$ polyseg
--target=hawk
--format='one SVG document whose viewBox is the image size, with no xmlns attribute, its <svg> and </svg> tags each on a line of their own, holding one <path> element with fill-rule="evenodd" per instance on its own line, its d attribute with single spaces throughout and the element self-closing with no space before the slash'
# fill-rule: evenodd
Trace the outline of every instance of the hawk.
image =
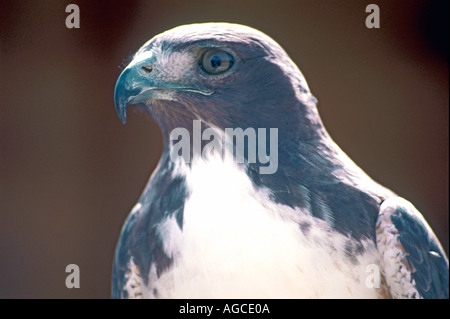
<svg viewBox="0 0 450 319">
<path fill-rule="evenodd" d="M 122 122 L 126 122 L 128 105 L 137 105 L 149 112 L 161 129 L 164 140 L 162 156 L 139 200 L 129 215 L 122 229 L 114 260 L 112 298 L 448 298 L 449 278 L 448 260 L 438 240 L 424 218 L 412 204 L 374 181 L 347 156 L 332 139 L 322 124 L 314 98 L 301 72 L 280 45 L 264 33 L 246 26 L 227 23 L 204 23 L 180 26 L 155 36 L 141 47 L 119 77 L 115 90 L 116 110 Z"/>
</svg>

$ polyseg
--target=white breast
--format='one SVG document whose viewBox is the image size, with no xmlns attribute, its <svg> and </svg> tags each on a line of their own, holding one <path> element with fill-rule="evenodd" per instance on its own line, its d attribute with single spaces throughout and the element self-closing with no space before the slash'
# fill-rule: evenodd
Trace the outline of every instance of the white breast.
<svg viewBox="0 0 450 319">
<path fill-rule="evenodd" d="M 333 231 L 325 222 L 300 211 L 270 201 L 268 191 L 255 189 L 242 168 L 230 161 L 214 158 L 205 162 L 199 159 L 192 163 L 192 169 L 179 165 L 175 174 L 184 174 L 191 194 L 185 205 L 182 231 L 173 217 L 158 225 L 159 234 L 164 241 L 165 252 L 174 259 L 173 266 L 158 278 L 154 265 L 150 269 L 149 284 L 143 291 L 145 297 L 178 298 L 378 298 L 380 290 L 366 287 L 366 265 L 378 264 L 373 243 L 365 243 L 367 253 L 359 257 L 357 266 L 344 257 L 344 243 L 350 239 Z M 300 223 L 310 225 L 308 232 L 302 233 Z"/>
</svg>

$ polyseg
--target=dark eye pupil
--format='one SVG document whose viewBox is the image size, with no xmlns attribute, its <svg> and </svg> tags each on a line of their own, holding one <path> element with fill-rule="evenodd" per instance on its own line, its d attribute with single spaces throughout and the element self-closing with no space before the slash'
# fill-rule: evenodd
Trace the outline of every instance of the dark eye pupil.
<svg viewBox="0 0 450 319">
<path fill-rule="evenodd" d="M 204 53 L 199 63 L 201 68 L 207 73 L 212 75 L 224 73 L 232 67 L 234 63 L 234 57 L 230 54 L 224 51 L 219 50 L 215 49 L 210 49 Z"/>
<path fill-rule="evenodd" d="M 222 59 L 218 56 L 216 55 L 212 57 L 211 58 L 211 66 L 214 68 L 220 67 L 222 63 Z"/>
</svg>

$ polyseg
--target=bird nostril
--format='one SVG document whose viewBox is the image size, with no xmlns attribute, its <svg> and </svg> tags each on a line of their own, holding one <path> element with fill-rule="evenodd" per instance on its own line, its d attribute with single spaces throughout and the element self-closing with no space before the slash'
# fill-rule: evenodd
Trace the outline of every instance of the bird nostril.
<svg viewBox="0 0 450 319">
<path fill-rule="evenodd" d="M 141 68 L 144 72 L 149 73 L 151 73 L 153 69 L 152 66 L 148 65 L 146 66 L 142 66 Z"/>
</svg>

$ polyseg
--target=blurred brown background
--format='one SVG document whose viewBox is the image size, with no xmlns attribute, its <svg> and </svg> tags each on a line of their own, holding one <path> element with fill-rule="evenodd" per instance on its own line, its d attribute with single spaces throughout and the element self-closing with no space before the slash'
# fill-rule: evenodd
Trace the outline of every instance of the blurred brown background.
<svg viewBox="0 0 450 319">
<path fill-rule="evenodd" d="M 448 1 L 419 0 L 415 1 L 308 0 L 304 1 L 152 1 L 124 0 L 111 2 L 89 1 L 0 1 L 0 298 L 109 298 L 113 254 L 122 224 L 143 189 L 160 156 L 162 140 L 157 125 L 144 114 L 130 114 L 128 124 L 123 126 L 115 113 L 113 95 L 115 81 L 129 57 L 149 38 L 167 29 L 186 23 L 217 21 L 235 22 L 253 26 L 270 35 L 283 46 L 303 72 L 313 93 L 319 99 L 319 111 L 328 130 L 341 147 L 373 178 L 413 202 L 429 222 L 448 252 Z M 365 6 L 370 3 L 378 3 L 381 13 L 381 29 L 365 28 Z M 81 289 L 65 288 L 65 266 L 73 262 L 81 268 Z M 71 3 L 79 4 L 81 14 L 81 29 L 67 29 L 65 7 Z"/>
</svg>

